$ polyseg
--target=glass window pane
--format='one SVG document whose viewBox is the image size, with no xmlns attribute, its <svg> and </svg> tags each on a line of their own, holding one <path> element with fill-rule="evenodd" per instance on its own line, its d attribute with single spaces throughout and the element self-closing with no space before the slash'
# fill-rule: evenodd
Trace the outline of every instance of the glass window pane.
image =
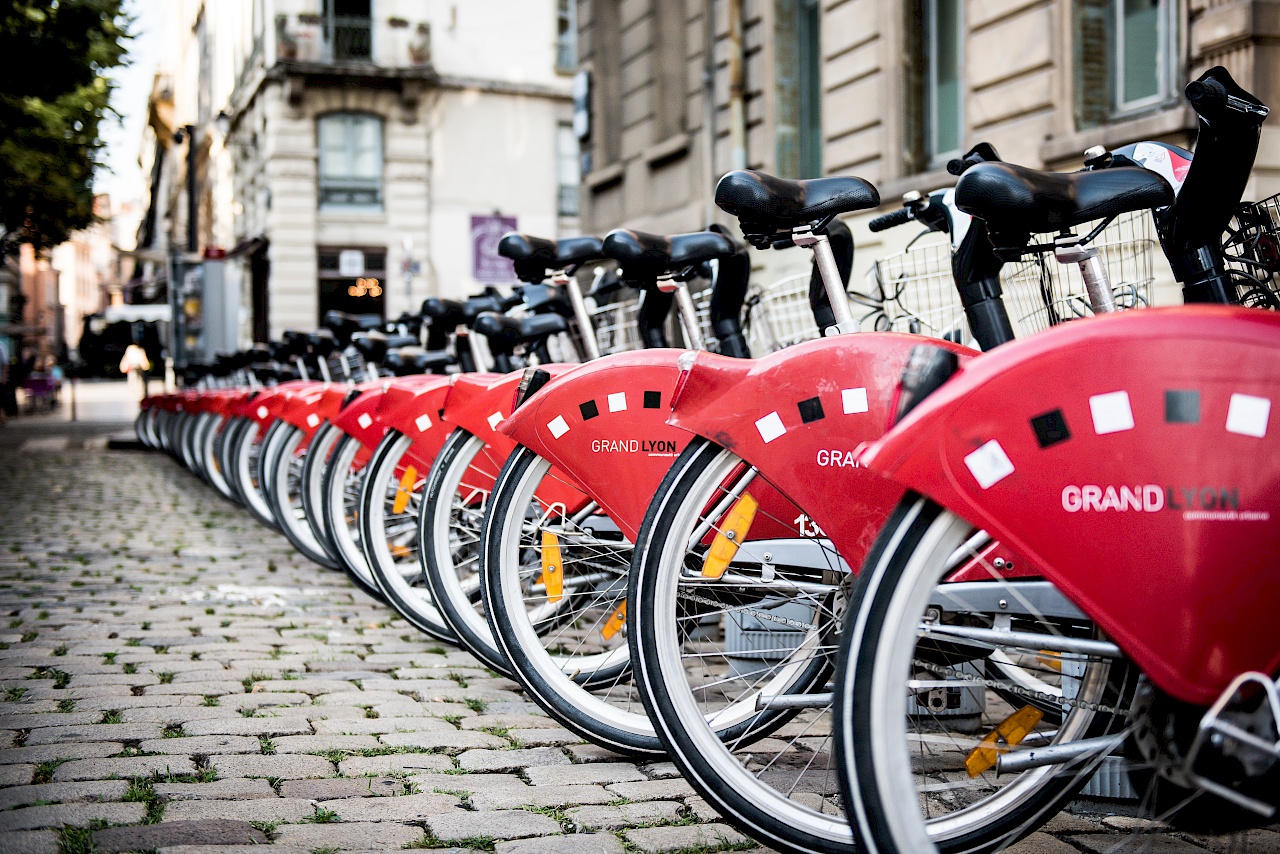
<svg viewBox="0 0 1280 854">
<path fill-rule="evenodd" d="M 349 173 L 350 169 L 347 154 L 347 138 L 348 124 L 346 116 L 327 116 L 319 120 L 319 145 L 320 173 L 322 177 L 341 177 Z"/>
<path fill-rule="evenodd" d="M 375 179 L 381 175 L 381 141 L 380 137 L 381 123 L 374 117 L 361 116 L 353 120 L 352 148 L 353 152 L 352 177 Z"/>
<path fill-rule="evenodd" d="M 1160 10 L 1161 0 L 1121 0 L 1122 52 L 1123 67 L 1121 73 L 1122 88 L 1119 99 L 1122 105 L 1158 96 L 1161 92 L 1160 44 Z"/>
<path fill-rule="evenodd" d="M 930 40 L 932 51 L 929 73 L 932 93 L 931 103 L 932 145 L 931 155 L 938 156 L 960 149 L 962 138 L 962 98 L 960 49 L 962 8 L 959 0 L 934 0 L 933 29 Z"/>
</svg>

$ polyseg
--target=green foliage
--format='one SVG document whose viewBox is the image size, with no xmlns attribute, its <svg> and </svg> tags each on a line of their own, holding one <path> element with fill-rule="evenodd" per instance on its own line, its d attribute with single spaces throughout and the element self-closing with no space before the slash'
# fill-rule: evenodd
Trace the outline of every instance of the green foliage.
<svg viewBox="0 0 1280 854">
<path fill-rule="evenodd" d="M 123 0 L 10 0 L 0 6 L 0 126 L 6 130 L 0 137 L 0 222 L 8 238 L 44 249 L 65 241 L 69 233 L 93 223 L 93 177 L 103 145 L 100 134 L 102 122 L 112 112 L 109 103 L 112 85 L 103 74 L 125 63 L 128 20 L 123 11 Z"/>
</svg>

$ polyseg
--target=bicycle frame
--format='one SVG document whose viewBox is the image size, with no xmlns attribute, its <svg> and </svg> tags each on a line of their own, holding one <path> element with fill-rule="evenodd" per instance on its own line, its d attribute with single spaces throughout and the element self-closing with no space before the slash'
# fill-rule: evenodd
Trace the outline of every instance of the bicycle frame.
<svg viewBox="0 0 1280 854">
<path fill-rule="evenodd" d="M 701 352 L 681 374 L 668 424 L 718 443 L 754 466 L 769 484 L 806 511 L 810 520 L 799 519 L 789 536 L 813 537 L 825 532 L 849 566 L 860 567 L 879 530 L 904 492 L 902 487 L 877 475 L 856 461 L 855 452 L 861 443 L 879 438 L 889 424 L 899 376 L 912 347 L 924 343 L 954 351 L 964 364 L 978 353 L 955 343 L 908 334 L 858 333 L 805 342 L 755 360 L 731 359 Z"/>
<path fill-rule="evenodd" d="M 1130 312 L 1073 323 L 1006 346 L 969 364 L 858 457 L 859 464 L 945 506 L 1026 557 L 1101 627 L 1159 688 L 1184 701 L 1209 706 L 1242 671 L 1280 671 L 1280 637 L 1272 627 L 1280 607 L 1280 469 L 1263 461 L 1275 458 L 1271 402 L 1280 398 L 1280 315 L 1223 306 L 1197 306 Z"/>
</svg>

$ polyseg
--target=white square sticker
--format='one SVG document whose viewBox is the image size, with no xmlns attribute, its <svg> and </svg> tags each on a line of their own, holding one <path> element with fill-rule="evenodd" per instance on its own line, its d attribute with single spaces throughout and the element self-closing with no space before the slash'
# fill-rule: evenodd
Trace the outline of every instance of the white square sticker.
<svg viewBox="0 0 1280 854">
<path fill-rule="evenodd" d="M 558 416 L 546 425 L 556 440 L 569 431 L 569 426 L 563 416 Z"/>
<path fill-rule="evenodd" d="M 608 407 L 610 412 L 626 411 L 627 405 L 625 392 L 618 393 L 613 393 L 608 395 Z"/>
<path fill-rule="evenodd" d="M 845 389 L 841 391 L 842 396 L 843 410 L 845 414 L 850 414 L 863 413 L 868 411 L 868 401 L 866 387 L 858 388 Z"/>
<path fill-rule="evenodd" d="M 494 412 L 487 419 L 489 425 L 491 429 L 496 430 L 498 426 L 503 420 L 504 417 L 501 412 Z"/>
<path fill-rule="evenodd" d="M 964 457 L 966 465 L 982 488 L 987 489 L 1014 472 L 1014 467 L 999 442 L 993 439 Z"/>
<path fill-rule="evenodd" d="M 432 426 L 432 422 L 430 416 L 427 414 L 421 414 L 415 421 L 415 425 L 419 432 L 424 432 Z"/>
<path fill-rule="evenodd" d="M 1233 394 L 1230 400 L 1226 426 L 1227 432 L 1258 438 L 1264 438 L 1267 432 L 1271 400 L 1266 398 L 1242 394 Z"/>
<path fill-rule="evenodd" d="M 306 422 L 309 427 L 314 428 L 318 425 L 320 420 L 318 416 L 314 413 L 308 415 Z"/>
<path fill-rule="evenodd" d="M 1129 397 L 1125 390 L 1089 397 L 1089 403 L 1096 434 L 1100 435 L 1131 430 L 1135 425 Z"/>
<path fill-rule="evenodd" d="M 357 420 L 358 425 L 363 429 L 367 429 L 372 423 L 373 418 L 367 413 L 362 413 Z"/>
<path fill-rule="evenodd" d="M 785 433 L 786 429 L 782 422 L 776 410 L 768 415 L 756 421 L 755 424 L 763 440 L 766 444 L 771 442 Z"/>
<path fill-rule="evenodd" d="M 269 415 L 269 411 L 265 405 L 260 405 L 257 410 L 257 415 L 259 419 L 264 419 Z"/>
</svg>

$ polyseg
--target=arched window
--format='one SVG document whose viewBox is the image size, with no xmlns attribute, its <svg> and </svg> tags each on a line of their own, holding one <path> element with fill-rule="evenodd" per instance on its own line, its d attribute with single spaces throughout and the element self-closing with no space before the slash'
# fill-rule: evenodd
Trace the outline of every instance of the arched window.
<svg viewBox="0 0 1280 854">
<path fill-rule="evenodd" d="M 318 118 L 319 174 L 318 204 L 322 208 L 356 207 L 381 208 L 383 204 L 382 185 L 383 161 L 382 120 L 376 116 L 354 113 L 335 113 Z"/>
</svg>

